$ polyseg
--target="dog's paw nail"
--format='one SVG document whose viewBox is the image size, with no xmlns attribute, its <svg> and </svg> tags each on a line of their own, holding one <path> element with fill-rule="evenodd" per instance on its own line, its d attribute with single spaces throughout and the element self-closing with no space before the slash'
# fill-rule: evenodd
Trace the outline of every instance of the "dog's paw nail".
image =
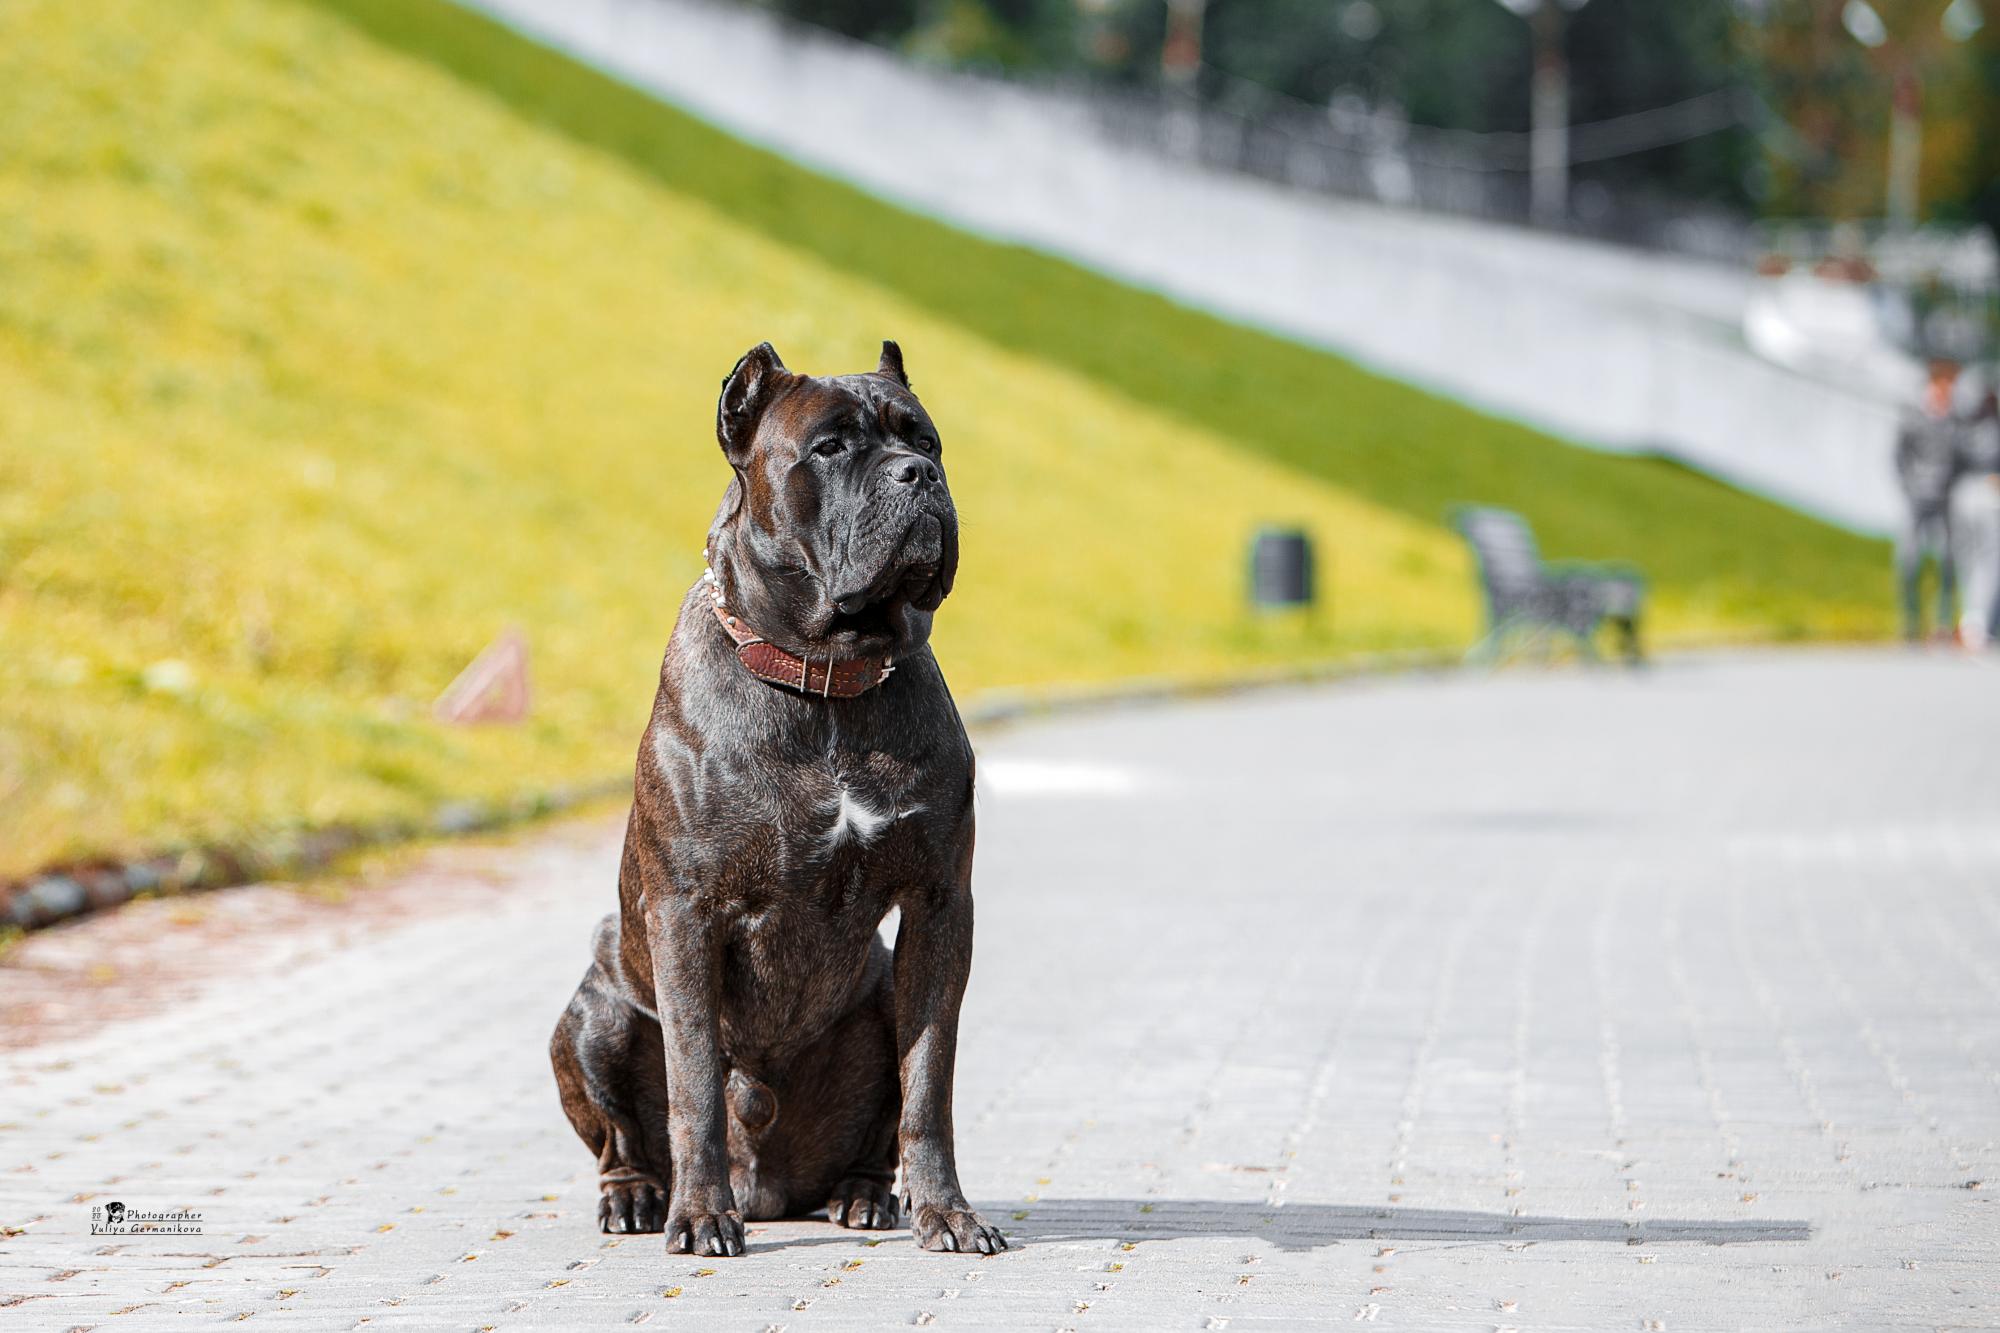
<svg viewBox="0 0 2000 1333">
<path fill-rule="evenodd" d="M 619 1180 L 602 1183 L 598 1212 L 600 1230 L 608 1233 L 625 1234 L 659 1231 L 663 1229 L 663 1195 L 656 1185 L 644 1180 Z"/>
<path fill-rule="evenodd" d="M 716 1212 L 684 1211 L 676 1209 L 665 1227 L 670 1238 L 669 1253 L 685 1253 L 708 1257 L 722 1257 L 742 1254 L 744 1250 L 744 1231 L 740 1214 L 732 1210 Z"/>
<path fill-rule="evenodd" d="M 835 1189 L 827 1205 L 827 1214 L 830 1221 L 847 1228 L 877 1230 L 892 1227 L 897 1216 L 895 1198 L 880 1181 L 864 1178 L 844 1180 Z"/>
<path fill-rule="evenodd" d="M 946 1252 L 991 1255 L 1008 1248 L 1008 1243 L 998 1230 L 986 1223 L 977 1213 L 965 1208 L 943 1208 L 921 1205 L 911 1213 L 911 1225 L 914 1236 L 922 1248 Z"/>
</svg>

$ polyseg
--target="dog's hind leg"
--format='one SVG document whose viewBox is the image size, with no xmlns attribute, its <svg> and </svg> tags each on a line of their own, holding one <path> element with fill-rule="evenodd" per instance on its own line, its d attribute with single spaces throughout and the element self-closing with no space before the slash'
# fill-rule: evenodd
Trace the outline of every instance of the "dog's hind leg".
<svg viewBox="0 0 2000 1333">
<path fill-rule="evenodd" d="M 883 1229 L 895 1227 L 899 1211 L 893 1191 L 900 1103 L 891 1020 L 890 961 L 886 947 L 876 942 L 855 1007 L 811 1043 L 775 1068 L 767 1069 L 768 1083 L 737 1068 L 728 1079 L 732 1189 L 746 1219 L 758 1220 L 807 1216 L 823 1208 L 832 1222 L 852 1228 Z"/>
<path fill-rule="evenodd" d="M 898 1205 L 893 1186 L 898 1163 L 898 1130 L 901 1101 L 894 1056 L 893 1007 L 888 951 L 877 941 L 871 963 L 877 977 L 871 999 L 847 1021 L 837 1040 L 842 1076 L 834 1081 L 834 1095 L 844 1105 L 861 1110 L 864 1117 L 855 1154 L 827 1195 L 826 1208 L 829 1221 L 853 1229 L 891 1229 L 898 1224 Z"/>
<path fill-rule="evenodd" d="M 617 921 L 608 915 L 596 930 L 593 962 L 558 1023 L 549 1047 L 562 1106 L 576 1132 L 597 1158 L 600 1180 L 599 1225 L 605 1232 L 658 1232 L 664 1229 L 671 1178 L 666 1132 L 666 1096 L 663 1047 L 658 1021 L 633 1005 L 615 984 Z"/>
<path fill-rule="evenodd" d="M 890 1229 L 898 1223 L 898 1201 L 893 1187 L 898 1155 L 899 1098 L 891 1092 L 877 1113 L 868 1147 L 831 1191 L 826 1207 L 829 1220 L 845 1227 L 857 1229 Z"/>
</svg>

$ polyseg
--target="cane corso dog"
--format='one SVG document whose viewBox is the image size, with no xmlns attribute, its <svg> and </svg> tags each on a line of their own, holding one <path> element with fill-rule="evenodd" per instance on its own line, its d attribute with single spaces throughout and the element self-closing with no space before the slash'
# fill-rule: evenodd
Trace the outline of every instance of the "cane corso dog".
<svg viewBox="0 0 2000 1333">
<path fill-rule="evenodd" d="M 640 752 L 620 871 L 619 910 L 597 926 L 590 968 L 554 1032 L 552 1056 L 563 1109 L 600 1166 L 599 1226 L 607 1232 L 665 1232 L 670 1253 L 742 1254 L 745 1221 L 798 1217 L 821 1209 L 846 1228 L 891 1229 L 902 1209 L 924 1249 L 995 1253 L 1008 1242 L 967 1205 L 956 1170 L 951 1103 L 958 1014 L 972 958 L 973 767 L 970 745 L 927 638 L 955 576 L 958 532 L 935 426 L 911 389 L 898 347 L 886 342 L 875 372 L 820 378 L 790 373 L 768 343 L 746 353 L 723 383 L 715 429 L 732 477 L 707 536 L 706 571 L 681 604 Z M 893 952 L 877 932 L 892 907 L 901 911 Z"/>
</svg>

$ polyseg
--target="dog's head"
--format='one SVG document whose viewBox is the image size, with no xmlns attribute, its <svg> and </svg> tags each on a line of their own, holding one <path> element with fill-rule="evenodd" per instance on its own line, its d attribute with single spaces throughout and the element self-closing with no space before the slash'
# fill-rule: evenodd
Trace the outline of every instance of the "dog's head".
<svg viewBox="0 0 2000 1333">
<path fill-rule="evenodd" d="M 717 438 L 735 474 L 711 531 L 710 552 L 728 604 L 761 634 L 794 654 L 848 657 L 904 653 L 928 639 L 932 615 L 951 589 L 957 562 L 957 517 L 947 486 L 938 431 L 911 389 L 897 344 L 885 341 L 876 371 L 823 378 L 792 374 L 767 342 L 744 354 L 723 384 L 717 415 Z"/>
</svg>

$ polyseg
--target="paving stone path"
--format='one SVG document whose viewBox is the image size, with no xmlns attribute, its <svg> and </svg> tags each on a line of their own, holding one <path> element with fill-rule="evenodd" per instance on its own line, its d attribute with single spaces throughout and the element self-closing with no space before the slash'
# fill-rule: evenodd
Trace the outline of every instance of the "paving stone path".
<svg viewBox="0 0 2000 1333">
<path fill-rule="evenodd" d="M 612 902 L 615 826 L 557 829 L 507 850 L 493 891 L 349 933 L 298 925 L 153 1011 L 0 1053 L 0 1328 L 154 1329 L 185 1323 L 338 1329 L 525 1327 L 1263 1329 L 1365 1325 L 1455 1329 L 1939 1328 L 2000 1325 L 2000 671 L 1941 655 L 1802 654 L 1683 660 L 1648 671 L 1384 681 L 1036 724 L 982 738 L 979 950 L 963 1029 L 957 1119 L 966 1187 L 1019 1248 L 989 1260 L 918 1252 L 901 1231 L 875 1243 L 819 1222 L 756 1226 L 741 1260 L 670 1258 L 657 1239 L 598 1236 L 590 1161 L 559 1115 L 544 1057 L 547 1032 L 583 967 L 587 927 Z M 117 1200 L 136 1210 L 199 1209 L 201 1236 L 91 1236 L 91 1210 Z"/>
</svg>

